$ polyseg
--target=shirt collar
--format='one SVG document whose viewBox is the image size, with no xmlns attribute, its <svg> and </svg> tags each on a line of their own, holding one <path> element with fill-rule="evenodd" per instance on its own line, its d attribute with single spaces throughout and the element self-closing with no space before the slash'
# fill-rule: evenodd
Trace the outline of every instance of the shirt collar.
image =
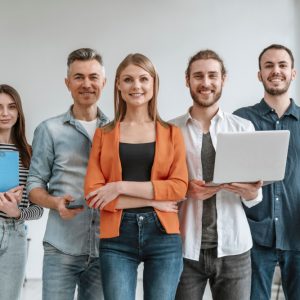
<svg viewBox="0 0 300 300">
<path fill-rule="evenodd" d="M 224 112 L 220 109 L 222 108 L 219 108 L 217 114 L 212 118 L 211 122 L 216 122 L 221 119 L 224 119 Z M 192 108 L 193 107 L 190 107 L 185 115 L 183 115 L 184 124 L 187 125 L 188 122 L 194 120 L 191 115 L 190 112 Z"/>
<path fill-rule="evenodd" d="M 292 98 L 290 98 L 291 102 L 290 105 L 287 110 L 284 114 L 284 116 L 292 116 L 298 120 L 300 119 L 300 108 L 297 106 Z M 262 99 L 258 106 L 259 109 L 262 114 L 265 115 L 275 110 L 269 106 L 264 99 Z"/>
<path fill-rule="evenodd" d="M 297 119 L 298 121 L 300 118 L 300 109 L 295 103 L 293 99 L 291 97 L 291 103 L 289 107 L 285 113 L 284 115 L 290 115 Z"/>
<path fill-rule="evenodd" d="M 76 118 L 75 120 L 72 110 L 73 106 L 72 104 L 69 109 L 65 114 L 63 120 L 64 123 L 68 123 L 67 122 L 71 123 L 71 124 L 75 122 Z M 97 118 L 98 120 L 101 119 L 102 115 L 102 113 L 98 106 L 97 109 Z"/>
<path fill-rule="evenodd" d="M 192 118 L 190 114 L 190 111 L 191 107 L 190 107 L 187 112 L 187 113 L 183 115 L 183 121 L 186 126 L 188 122 L 190 120 L 192 120 Z"/>
<path fill-rule="evenodd" d="M 74 106 L 71 106 L 67 112 L 65 114 L 63 120 L 64 123 L 71 122 L 75 120 L 72 112 L 72 107 Z"/>
</svg>

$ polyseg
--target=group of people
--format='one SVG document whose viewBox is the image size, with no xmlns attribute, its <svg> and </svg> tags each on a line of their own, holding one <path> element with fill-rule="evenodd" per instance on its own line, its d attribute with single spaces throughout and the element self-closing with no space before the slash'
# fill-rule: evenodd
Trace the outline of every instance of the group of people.
<svg viewBox="0 0 300 300">
<path fill-rule="evenodd" d="M 257 105 L 239 109 L 232 114 L 221 111 L 219 105 L 227 73 L 222 58 L 213 50 L 201 50 L 189 59 L 185 75 L 186 81 L 193 103 L 185 114 L 168 122 L 161 119 L 157 110 L 159 79 L 153 63 L 144 55 L 137 53 L 127 55 L 117 68 L 114 89 L 114 119 L 110 122 L 97 105 L 106 81 L 104 65 L 101 56 L 94 49 L 84 48 L 73 51 L 68 57 L 65 83 L 74 101 L 67 113 L 43 121 L 35 130 L 32 149 L 26 141 L 24 117 L 20 97 L 15 89 L 7 85 L 0 85 L 0 150 L 20 152 L 20 185 L 0 194 L 0 267 L 1 271 L 0 298 L 4 300 L 19 299 L 25 270 L 26 252 L 26 233 L 24 221 L 41 217 L 44 208 L 50 209 L 43 244 L 44 250 L 43 273 L 43 300 L 73 300 L 76 287 L 79 300 L 135 300 L 138 264 L 144 263 L 143 278 L 144 300 L 189 300 L 202 299 L 208 280 L 214 300 L 255 300 L 270 299 L 272 282 L 275 266 L 280 264 L 283 289 L 287 299 L 300 299 L 300 236 L 298 230 L 300 223 L 300 187 L 297 181 L 300 174 L 300 138 L 300 109 L 288 95 L 289 87 L 296 74 L 292 52 L 284 45 L 272 44 L 260 53 L 258 77 L 264 88 L 264 97 Z M 230 183 L 217 186 L 206 185 L 213 179 L 217 134 L 221 132 L 234 132 L 290 129 L 290 140 L 285 179 L 262 187 L 262 181 L 251 183 Z"/>
</svg>

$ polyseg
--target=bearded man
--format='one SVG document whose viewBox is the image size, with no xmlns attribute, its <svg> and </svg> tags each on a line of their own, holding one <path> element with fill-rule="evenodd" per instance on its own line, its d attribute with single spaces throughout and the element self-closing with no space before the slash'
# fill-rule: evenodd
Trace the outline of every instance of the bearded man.
<svg viewBox="0 0 300 300">
<path fill-rule="evenodd" d="M 263 201 L 254 208 L 245 208 L 252 234 L 254 244 L 251 251 L 252 271 L 251 300 L 259 300 L 270 299 L 272 282 L 275 266 L 279 264 L 281 271 L 283 291 L 286 299 L 300 299 L 300 236 L 299 231 L 300 223 L 300 108 L 289 96 L 289 85 L 295 79 L 294 58 L 291 50 L 282 45 L 274 44 L 264 49 L 259 56 L 259 66 L 258 79 L 262 82 L 264 89 L 264 98 L 254 106 L 238 109 L 235 114 L 251 121 L 257 130 L 290 130 L 290 140 L 285 175 L 283 180 L 263 187 Z"/>
<path fill-rule="evenodd" d="M 176 300 L 202 299 L 207 281 L 209 281 L 213 299 L 232 300 L 250 299 L 251 273 L 250 250 L 252 246 L 252 240 L 250 230 L 242 203 L 249 208 L 262 201 L 261 182 L 251 183 L 233 183 L 216 186 L 209 186 L 205 184 L 213 179 L 217 134 L 221 132 L 229 132 L 254 131 L 254 127 L 249 121 L 222 111 L 219 105 L 226 76 L 226 72 L 223 61 L 217 53 L 211 50 L 202 50 L 190 58 L 186 72 L 186 84 L 190 91 L 193 104 L 187 113 L 171 121 L 180 127 L 184 137 L 187 153 L 187 160 L 189 175 L 189 187 L 187 195 L 187 200 L 182 202 L 179 213 L 183 244 L 184 268 L 177 291 Z"/>
</svg>

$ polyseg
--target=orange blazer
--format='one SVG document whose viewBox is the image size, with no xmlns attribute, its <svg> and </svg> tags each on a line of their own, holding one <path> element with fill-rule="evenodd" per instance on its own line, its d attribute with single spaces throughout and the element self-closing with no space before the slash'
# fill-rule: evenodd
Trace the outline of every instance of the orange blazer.
<svg viewBox="0 0 300 300">
<path fill-rule="evenodd" d="M 153 185 L 154 193 L 154 200 L 169 200 L 178 201 L 183 199 L 186 195 L 188 184 L 188 175 L 186 161 L 184 141 L 180 129 L 172 124 L 167 128 L 156 122 L 156 140 L 154 160 L 151 173 L 151 181 Z M 85 179 L 85 195 L 110 182 L 122 181 L 122 171 L 119 153 L 119 136 L 120 132 L 118 123 L 114 129 L 108 132 L 104 132 L 102 128 L 97 128 L 94 137 Z M 107 204 L 100 214 L 100 238 L 110 238 L 119 236 L 119 231 L 122 213 L 122 210 L 115 209 L 117 198 Z M 179 228 L 178 213 L 163 212 L 155 209 L 158 218 L 168 234 L 179 233 Z"/>
</svg>

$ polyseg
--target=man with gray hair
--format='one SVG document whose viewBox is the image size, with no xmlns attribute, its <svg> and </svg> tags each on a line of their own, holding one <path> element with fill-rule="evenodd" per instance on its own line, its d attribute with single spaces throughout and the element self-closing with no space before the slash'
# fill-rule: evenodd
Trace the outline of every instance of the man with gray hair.
<svg viewBox="0 0 300 300">
<path fill-rule="evenodd" d="M 43 242 L 44 246 L 43 277 L 43 300 L 73 300 L 76 287 L 78 285 L 78 300 L 84 300 L 103 299 L 99 258 L 99 212 L 86 206 L 84 199 L 83 189 L 84 179 L 93 137 L 96 128 L 107 123 L 108 119 L 97 106 L 97 102 L 100 97 L 106 81 L 102 58 L 94 49 L 84 48 L 73 51 L 68 58 L 68 71 L 65 83 L 73 99 L 73 104 L 66 113 L 49 119 L 41 123 L 34 132 L 33 151 L 27 186 L 28 191 L 31 201 L 39 205 L 50 209 Z"/>
</svg>

